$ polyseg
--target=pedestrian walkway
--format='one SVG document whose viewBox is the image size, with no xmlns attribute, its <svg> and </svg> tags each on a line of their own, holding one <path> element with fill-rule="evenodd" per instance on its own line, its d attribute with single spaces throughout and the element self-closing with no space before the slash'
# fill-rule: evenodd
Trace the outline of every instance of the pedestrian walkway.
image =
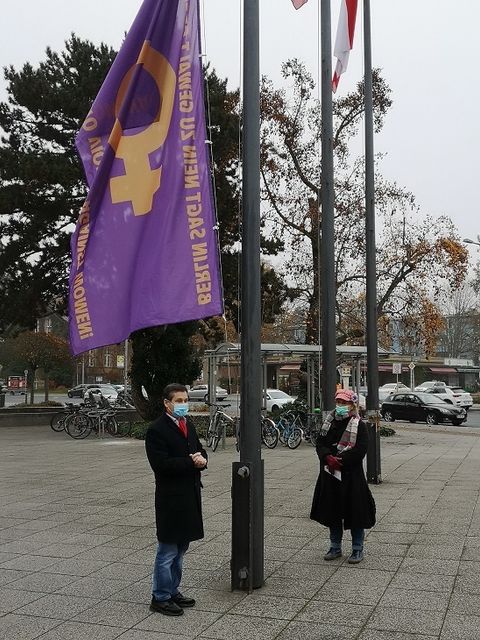
<svg viewBox="0 0 480 640">
<path fill-rule="evenodd" d="M 328 546 L 326 530 L 307 518 L 318 466 L 313 448 L 304 444 L 295 451 L 280 448 L 264 451 L 265 467 L 266 586 L 251 595 L 230 591 L 230 463 L 237 457 L 232 444 L 210 455 L 209 470 L 204 475 L 205 540 L 192 544 L 185 561 L 183 592 L 197 598 L 197 606 L 176 619 L 149 612 L 151 570 L 154 554 L 153 476 L 145 460 L 143 442 L 90 439 L 78 442 L 42 427 L 0 430 L 0 638 L 7 640 L 185 640 L 189 639 L 374 640 L 478 640 L 480 636 L 480 433 L 467 429 L 444 427 L 433 430 L 420 426 L 395 426 L 398 434 L 382 441 L 383 484 L 372 487 L 378 510 L 378 524 L 367 536 L 365 561 L 358 565 L 348 565 L 344 559 L 327 563 L 322 558 Z"/>
</svg>

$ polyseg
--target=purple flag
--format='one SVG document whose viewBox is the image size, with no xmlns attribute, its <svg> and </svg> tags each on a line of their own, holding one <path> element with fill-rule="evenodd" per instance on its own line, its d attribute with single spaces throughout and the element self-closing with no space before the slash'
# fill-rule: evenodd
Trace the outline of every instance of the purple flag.
<svg viewBox="0 0 480 640">
<path fill-rule="evenodd" d="M 100 346 L 121 342 L 139 328 L 169 324 L 221 314 L 223 309 L 218 247 L 206 134 L 203 93 L 203 76 L 200 56 L 197 0 L 145 0 L 99 92 L 76 140 L 90 190 L 71 241 L 72 259 L 70 278 L 70 342 L 74 355 Z"/>
</svg>

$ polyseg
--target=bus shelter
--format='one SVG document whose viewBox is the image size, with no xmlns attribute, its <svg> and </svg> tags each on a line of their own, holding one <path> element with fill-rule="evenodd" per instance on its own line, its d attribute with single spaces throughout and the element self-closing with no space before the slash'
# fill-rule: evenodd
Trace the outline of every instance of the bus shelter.
<svg viewBox="0 0 480 640">
<path fill-rule="evenodd" d="M 318 371 L 321 367 L 321 357 L 322 349 L 321 345 L 285 344 L 275 344 L 263 343 L 261 349 L 262 387 L 265 407 L 266 390 L 269 386 L 268 366 L 274 364 L 284 369 L 293 368 L 300 369 L 300 363 L 305 365 L 307 404 L 311 412 L 318 404 L 320 396 Z M 238 381 L 241 350 L 240 343 L 222 343 L 215 349 L 206 351 L 208 392 L 209 398 L 215 398 L 215 389 L 217 385 L 219 366 L 226 367 L 230 381 L 232 376 L 231 371 L 234 370 Z M 365 346 L 357 346 L 337 345 L 337 364 L 338 380 L 343 386 L 352 388 L 359 393 L 362 379 L 362 362 L 365 370 L 367 350 Z M 379 357 L 388 358 L 389 352 L 379 346 L 378 351 Z"/>
</svg>

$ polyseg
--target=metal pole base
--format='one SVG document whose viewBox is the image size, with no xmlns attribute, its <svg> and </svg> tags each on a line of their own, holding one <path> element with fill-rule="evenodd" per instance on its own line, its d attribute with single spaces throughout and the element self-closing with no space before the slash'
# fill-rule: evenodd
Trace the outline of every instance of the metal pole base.
<svg viewBox="0 0 480 640">
<path fill-rule="evenodd" d="M 367 428 L 369 437 L 369 440 L 367 454 L 367 481 L 372 484 L 379 484 L 382 482 L 381 473 L 381 457 L 380 434 L 380 427 L 377 411 L 375 416 L 368 416 Z"/>
<path fill-rule="evenodd" d="M 262 522 L 258 517 L 259 509 L 263 515 L 264 475 L 263 459 L 258 470 L 258 477 L 253 477 L 253 465 L 249 462 L 233 462 L 232 467 L 232 544 L 231 567 L 231 589 L 247 591 L 251 593 L 254 589 L 262 587 L 264 583 L 264 555 L 263 526 L 258 526 Z"/>
</svg>

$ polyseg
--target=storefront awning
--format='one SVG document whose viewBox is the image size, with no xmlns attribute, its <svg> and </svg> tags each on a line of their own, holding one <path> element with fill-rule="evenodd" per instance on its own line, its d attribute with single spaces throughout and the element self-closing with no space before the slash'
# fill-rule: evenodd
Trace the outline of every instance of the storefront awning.
<svg viewBox="0 0 480 640">
<path fill-rule="evenodd" d="M 300 364 L 293 364 L 289 365 L 284 365 L 279 369 L 279 373 L 288 373 L 298 371 L 300 370 Z"/>
<path fill-rule="evenodd" d="M 387 372 L 392 373 L 392 364 L 380 364 L 378 367 L 379 372 Z M 409 369 L 407 365 L 402 365 L 402 372 L 409 372 Z"/>
</svg>

